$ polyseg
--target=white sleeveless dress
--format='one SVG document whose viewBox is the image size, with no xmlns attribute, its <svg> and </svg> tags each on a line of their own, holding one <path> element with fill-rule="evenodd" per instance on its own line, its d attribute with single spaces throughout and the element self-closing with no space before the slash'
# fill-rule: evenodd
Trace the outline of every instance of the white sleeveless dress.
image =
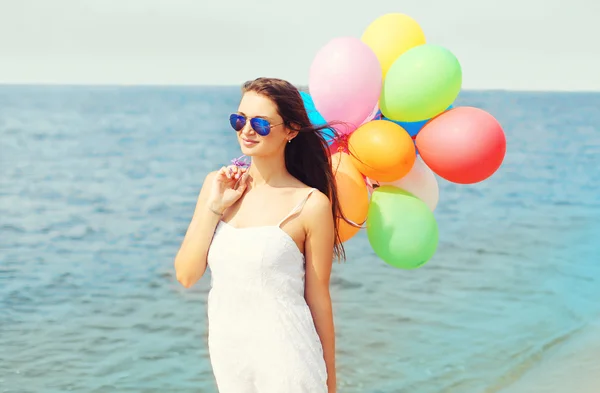
<svg viewBox="0 0 600 393">
<path fill-rule="evenodd" d="M 305 270 L 304 257 L 291 237 L 281 228 L 281 224 L 301 210 L 314 189 L 311 189 L 307 196 L 285 217 L 277 225 L 236 228 L 222 221 L 217 226 L 208 254 L 208 265 L 211 271 L 211 287 L 208 297 L 208 347 L 214 375 L 220 393 L 327 393 L 327 373 L 320 339 L 316 331 L 311 313 L 304 297 Z"/>
</svg>

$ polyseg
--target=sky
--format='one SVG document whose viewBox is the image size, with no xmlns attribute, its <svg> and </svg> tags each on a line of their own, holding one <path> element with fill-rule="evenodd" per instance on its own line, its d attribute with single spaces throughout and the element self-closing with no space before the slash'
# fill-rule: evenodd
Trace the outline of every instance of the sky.
<svg viewBox="0 0 600 393">
<path fill-rule="evenodd" d="M 600 90 L 600 25 L 596 22 L 600 11 L 600 0 L 367 0 L 287 0 L 0 0 L 0 83 L 48 84 L 175 85 L 235 85 L 260 76 L 280 77 L 300 85 L 307 85 L 311 62 L 319 49 L 334 37 L 351 36 L 360 38 L 365 28 L 379 16 L 389 13 L 404 13 L 415 19 L 424 30 L 428 43 L 441 45 L 452 51 L 461 63 L 464 89 L 547 90 Z"/>
</svg>

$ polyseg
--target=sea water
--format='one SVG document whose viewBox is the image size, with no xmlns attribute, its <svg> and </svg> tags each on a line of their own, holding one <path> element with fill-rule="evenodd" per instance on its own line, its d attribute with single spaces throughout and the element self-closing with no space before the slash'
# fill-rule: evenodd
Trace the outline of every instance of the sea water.
<svg viewBox="0 0 600 393">
<path fill-rule="evenodd" d="M 206 298 L 209 287 L 208 275 L 191 289 L 182 288 L 174 277 L 173 260 L 189 222 L 204 176 L 241 154 L 227 116 L 238 108 L 239 87 L 129 87 L 1 86 L 0 99 L 0 392 L 23 393 L 88 392 L 216 392 L 206 346 Z M 507 157 L 498 172 L 480 184 L 456 185 L 439 178 L 440 200 L 435 213 L 441 235 L 436 255 L 421 268 L 410 272 L 392 268 L 376 257 L 363 230 L 346 244 L 347 263 L 333 265 L 332 292 L 337 338 L 337 374 L 340 393 L 490 393 L 506 387 L 597 318 L 600 312 L 600 93 L 462 92 L 455 105 L 472 105 L 490 111 L 503 125 L 507 138 Z"/>
</svg>

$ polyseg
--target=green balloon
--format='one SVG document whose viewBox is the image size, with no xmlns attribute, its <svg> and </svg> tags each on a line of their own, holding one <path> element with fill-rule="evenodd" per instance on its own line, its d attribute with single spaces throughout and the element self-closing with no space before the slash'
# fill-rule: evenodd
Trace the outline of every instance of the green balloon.
<svg viewBox="0 0 600 393">
<path fill-rule="evenodd" d="M 415 122 L 429 119 L 445 111 L 456 99 L 460 91 L 462 83 L 462 72 L 460 63 L 450 51 L 441 46 L 429 44 L 424 44 L 410 49 L 398 57 L 389 70 L 383 83 L 380 99 L 380 108 L 383 115 L 392 120 L 407 122 Z"/>
<path fill-rule="evenodd" d="M 438 241 L 438 226 L 433 214 L 427 205 L 417 197 L 399 188 L 390 185 L 386 185 L 374 189 L 369 207 L 367 219 L 367 235 L 371 246 L 377 255 L 388 264 L 397 268 L 406 269 L 415 269 L 426 263 L 436 252 Z"/>
</svg>

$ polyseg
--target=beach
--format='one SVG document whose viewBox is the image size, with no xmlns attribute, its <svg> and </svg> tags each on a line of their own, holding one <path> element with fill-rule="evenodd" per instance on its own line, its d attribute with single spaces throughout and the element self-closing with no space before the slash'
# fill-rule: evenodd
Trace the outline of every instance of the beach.
<svg viewBox="0 0 600 393">
<path fill-rule="evenodd" d="M 587 326 L 573 338 L 553 349 L 541 360 L 539 364 L 527 372 L 517 382 L 498 393 L 600 393 L 600 319 Z"/>
</svg>

